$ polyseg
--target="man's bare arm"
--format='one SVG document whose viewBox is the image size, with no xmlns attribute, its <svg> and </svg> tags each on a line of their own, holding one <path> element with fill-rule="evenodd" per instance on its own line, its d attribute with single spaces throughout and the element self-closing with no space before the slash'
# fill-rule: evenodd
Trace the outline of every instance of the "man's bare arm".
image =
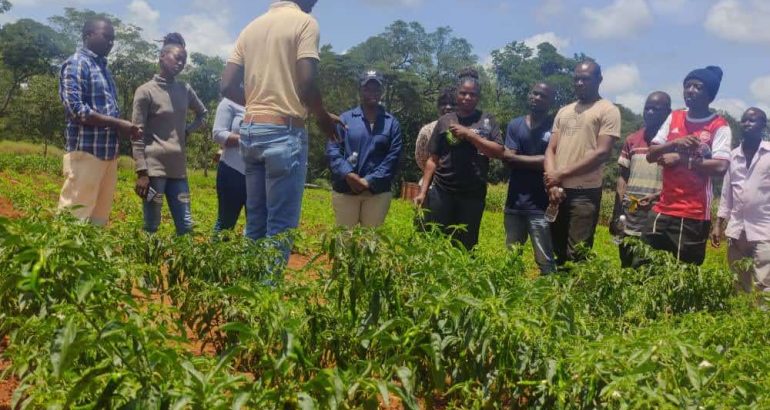
<svg viewBox="0 0 770 410">
<path fill-rule="evenodd" d="M 225 66 L 220 84 L 220 91 L 223 96 L 240 105 L 245 106 L 245 93 L 242 85 L 244 81 L 244 70 L 242 66 L 229 62 Z"/>
</svg>

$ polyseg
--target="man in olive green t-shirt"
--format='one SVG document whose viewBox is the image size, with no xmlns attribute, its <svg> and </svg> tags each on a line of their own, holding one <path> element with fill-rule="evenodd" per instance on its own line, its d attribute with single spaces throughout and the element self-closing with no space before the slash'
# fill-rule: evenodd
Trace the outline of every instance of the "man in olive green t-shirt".
<svg viewBox="0 0 770 410">
<path fill-rule="evenodd" d="M 614 104 L 599 95 L 599 87 L 603 79 L 600 66 L 592 60 L 578 64 L 575 70 L 573 80 L 578 101 L 561 108 L 554 121 L 552 136 L 545 156 L 545 180 L 551 204 L 559 204 L 558 215 L 551 228 L 557 265 L 562 265 L 566 262 L 579 260 L 584 256 L 579 251 L 581 243 L 591 249 L 600 210 L 604 167 L 611 154 L 614 144 L 620 137 L 620 112 Z"/>
<path fill-rule="evenodd" d="M 314 115 L 321 131 L 330 138 L 335 138 L 338 119 L 325 110 L 317 83 L 319 56 L 319 23 L 309 14 L 317 0 L 275 1 L 266 13 L 256 18 L 241 32 L 223 73 L 221 87 L 222 95 L 245 107 L 245 115 L 240 131 L 240 146 L 245 165 L 247 192 L 246 209 L 247 219 L 245 235 L 254 240 L 275 236 L 298 226 L 308 159 L 308 139 L 305 122 L 309 111 Z M 290 242 L 284 239 L 279 246 L 286 260 L 289 256 Z"/>
</svg>

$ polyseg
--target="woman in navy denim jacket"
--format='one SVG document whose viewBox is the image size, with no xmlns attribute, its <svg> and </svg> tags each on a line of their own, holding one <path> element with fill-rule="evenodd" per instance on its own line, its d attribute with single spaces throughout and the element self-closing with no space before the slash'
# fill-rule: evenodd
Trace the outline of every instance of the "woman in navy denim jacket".
<svg viewBox="0 0 770 410">
<path fill-rule="evenodd" d="M 366 227 L 374 227 L 382 224 L 387 214 L 392 196 L 391 185 L 397 170 L 402 150 L 402 139 L 400 125 L 397 119 L 380 105 L 383 89 L 383 80 L 381 75 L 372 69 L 362 74 L 359 85 L 360 106 L 341 114 L 341 119 L 344 125 L 338 127 L 339 142 L 327 142 L 326 154 L 332 174 L 333 192 L 332 202 L 338 225 L 349 227 L 359 224 Z"/>
</svg>

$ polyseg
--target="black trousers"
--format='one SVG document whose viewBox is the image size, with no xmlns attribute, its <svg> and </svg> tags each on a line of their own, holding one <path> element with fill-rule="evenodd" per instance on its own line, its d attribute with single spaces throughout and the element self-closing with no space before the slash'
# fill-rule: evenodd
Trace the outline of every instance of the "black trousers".
<svg viewBox="0 0 770 410">
<path fill-rule="evenodd" d="M 696 265 L 700 265 L 705 261 L 706 245 L 710 230 L 710 221 L 676 217 L 650 211 L 645 231 L 642 237 L 643 241 L 655 249 L 669 251 L 680 261 Z"/>
<path fill-rule="evenodd" d="M 426 198 L 425 211 L 426 209 L 425 222 L 439 224 L 444 232 L 460 243 L 468 250 L 472 250 L 478 241 L 480 225 L 485 205 L 485 196 L 475 197 L 467 197 L 450 193 L 434 184 L 429 190 Z"/>
<path fill-rule="evenodd" d="M 565 189 L 566 199 L 561 203 L 556 221 L 551 224 L 551 231 L 556 262 L 560 266 L 569 261 L 579 261 L 585 259 L 586 255 L 580 249 L 592 249 L 601 205 L 602 188 L 594 189 Z"/>
</svg>

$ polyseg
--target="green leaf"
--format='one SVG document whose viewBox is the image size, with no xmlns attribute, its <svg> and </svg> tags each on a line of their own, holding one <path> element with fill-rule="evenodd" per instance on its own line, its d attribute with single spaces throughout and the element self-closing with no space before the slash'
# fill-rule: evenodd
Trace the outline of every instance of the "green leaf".
<svg viewBox="0 0 770 410">
<path fill-rule="evenodd" d="M 55 378 L 61 377 L 64 371 L 68 369 L 74 359 L 75 352 L 73 346 L 77 336 L 77 329 L 73 318 L 68 318 L 63 328 L 58 329 L 51 355 L 51 362 L 53 366 Z"/>
</svg>

